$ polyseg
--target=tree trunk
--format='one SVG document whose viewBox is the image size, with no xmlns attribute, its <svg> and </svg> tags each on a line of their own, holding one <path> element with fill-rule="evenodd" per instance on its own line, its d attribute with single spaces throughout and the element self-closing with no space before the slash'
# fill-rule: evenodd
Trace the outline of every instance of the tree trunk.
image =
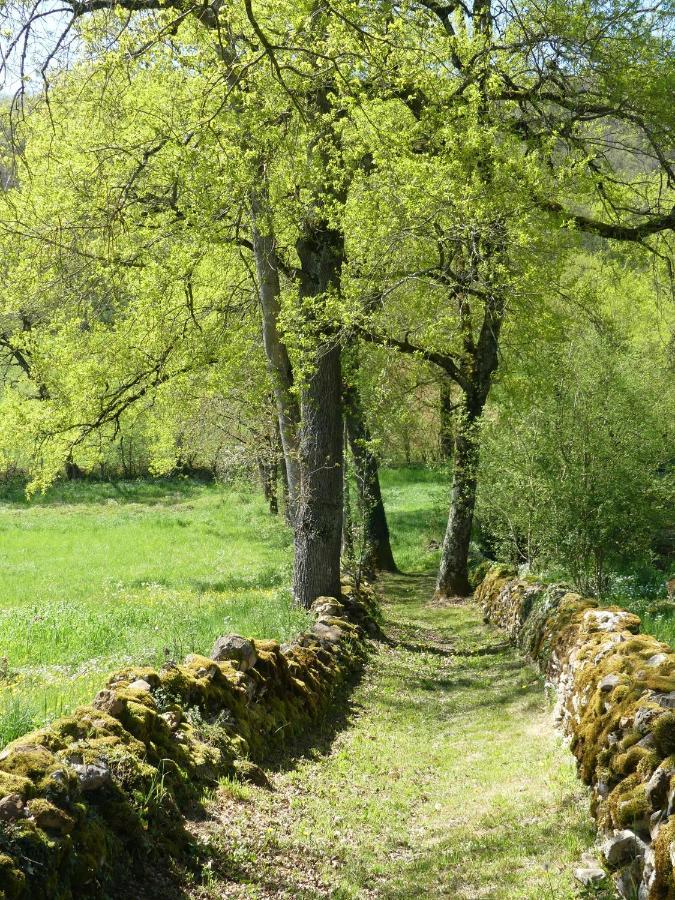
<svg viewBox="0 0 675 900">
<path fill-rule="evenodd" d="M 349 469 L 347 452 L 348 448 L 348 439 L 346 423 L 345 421 L 344 431 L 343 452 L 343 515 L 342 538 L 342 558 L 350 563 L 354 561 L 354 545 L 353 522 L 351 507 L 350 474 Z"/>
<path fill-rule="evenodd" d="M 448 461 L 452 458 L 454 447 L 453 410 L 453 405 L 451 391 L 451 384 L 449 379 L 445 377 L 440 381 L 440 404 L 439 408 L 440 422 L 440 452 L 442 461 Z"/>
<path fill-rule="evenodd" d="M 268 504 L 271 515 L 277 515 L 279 510 L 278 503 L 277 485 L 278 477 L 278 467 L 276 461 L 271 461 L 267 458 L 259 458 L 258 463 L 259 474 L 265 499 Z"/>
<path fill-rule="evenodd" d="M 293 372 L 287 348 L 279 333 L 278 322 L 280 311 L 280 282 L 274 232 L 267 208 L 267 192 L 264 181 L 259 193 L 251 198 L 253 246 L 260 303 L 262 312 L 263 340 L 269 374 L 271 378 L 277 410 L 288 492 L 286 512 L 287 519 L 292 523 L 296 515 L 300 486 L 300 465 L 298 455 L 298 439 L 300 416 L 298 403 L 293 392 Z"/>
<path fill-rule="evenodd" d="M 394 560 L 379 478 L 379 469 L 377 459 L 371 448 L 371 436 L 366 421 L 359 391 L 355 379 L 358 362 L 354 353 L 351 353 L 349 379 L 344 381 L 343 392 L 344 407 L 349 443 L 354 461 L 355 473 L 359 497 L 359 504 L 364 524 L 364 551 L 361 563 L 363 570 L 367 572 L 387 571 L 392 572 L 398 571 Z"/>
<path fill-rule="evenodd" d="M 468 575 L 468 559 L 476 499 L 480 445 L 480 421 L 491 387 L 492 377 L 498 366 L 499 339 L 503 322 L 505 305 L 501 296 L 492 296 L 486 304 L 478 342 L 467 347 L 470 362 L 462 372 L 463 406 L 456 430 L 453 464 L 453 479 L 450 512 L 442 549 L 436 592 L 438 597 L 465 596 L 471 593 Z"/>
<path fill-rule="evenodd" d="M 453 465 L 453 479 L 449 519 L 444 539 L 436 588 L 436 594 L 441 597 L 466 596 L 471 593 L 468 575 L 468 558 L 476 499 L 477 477 L 479 458 L 478 416 L 466 409 L 457 427 Z"/>
<path fill-rule="evenodd" d="M 301 390 L 300 475 L 300 492 L 295 528 L 294 594 L 297 602 L 308 608 L 318 596 L 340 597 L 340 567 L 343 511 L 343 430 L 341 400 L 341 356 L 339 343 L 330 335 L 318 333 L 312 322 L 307 322 L 308 335 L 315 343 L 316 348 L 312 368 L 305 376 Z M 344 250 L 342 234 L 321 222 L 308 227 L 297 243 L 297 251 L 301 261 L 300 300 L 319 299 L 328 291 L 338 289 Z"/>
</svg>

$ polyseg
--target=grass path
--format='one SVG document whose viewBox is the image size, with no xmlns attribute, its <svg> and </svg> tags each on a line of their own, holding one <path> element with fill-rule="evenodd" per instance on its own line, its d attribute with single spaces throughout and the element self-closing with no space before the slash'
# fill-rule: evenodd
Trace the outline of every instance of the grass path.
<svg viewBox="0 0 675 900">
<path fill-rule="evenodd" d="M 431 580 L 401 576 L 385 580 L 386 641 L 379 641 L 363 678 L 350 698 L 345 725 L 312 754 L 270 773 L 274 791 L 225 784 L 209 804 L 210 818 L 196 827 L 202 840 L 208 843 L 213 863 L 190 893 L 193 898 L 490 898 L 571 898 L 574 894 L 572 867 L 594 838 L 586 793 L 576 780 L 572 759 L 555 734 L 539 677 L 504 643 L 502 635 L 484 624 L 474 605 L 431 606 Z"/>
</svg>

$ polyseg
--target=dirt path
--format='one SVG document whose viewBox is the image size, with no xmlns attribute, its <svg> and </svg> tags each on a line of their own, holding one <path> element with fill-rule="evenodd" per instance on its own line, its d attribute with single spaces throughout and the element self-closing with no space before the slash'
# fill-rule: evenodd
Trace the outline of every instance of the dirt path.
<svg viewBox="0 0 675 900">
<path fill-rule="evenodd" d="M 555 733 L 540 679 L 504 642 L 502 635 L 484 624 L 474 605 L 435 607 L 429 603 L 433 585 L 429 579 L 400 576 L 384 581 L 387 641 L 379 642 L 363 678 L 351 696 L 344 727 L 313 754 L 295 761 L 290 769 L 269 772 L 274 791 L 225 784 L 210 804 L 212 818 L 199 826 L 200 837 L 210 845 L 214 862 L 191 892 L 192 898 L 509 898 L 571 898 L 574 894 L 572 867 L 594 838 L 585 791 L 576 780 L 572 759 Z"/>
</svg>

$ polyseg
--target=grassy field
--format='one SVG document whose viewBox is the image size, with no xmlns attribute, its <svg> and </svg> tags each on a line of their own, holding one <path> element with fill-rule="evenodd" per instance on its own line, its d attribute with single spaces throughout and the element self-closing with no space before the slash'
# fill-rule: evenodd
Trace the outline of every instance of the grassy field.
<svg viewBox="0 0 675 900">
<path fill-rule="evenodd" d="M 46 718 L 57 715 L 93 695 L 111 669 L 130 660 L 157 664 L 193 651 L 207 652 L 218 635 L 233 630 L 260 637 L 288 638 L 302 626 L 305 615 L 291 604 L 289 589 L 291 542 L 286 527 L 266 513 L 264 504 L 253 489 L 202 484 L 185 480 L 118 484 L 63 484 L 29 504 L 15 493 L 0 503 L 0 744 L 7 742 Z"/>
<path fill-rule="evenodd" d="M 257 488 L 245 485 L 215 485 L 184 479 L 116 483 L 66 482 L 28 503 L 19 488 L 6 488 L 0 496 L 0 746 L 93 696 L 112 670 L 130 661 L 159 665 L 167 658 L 179 659 L 190 652 L 208 652 L 218 634 L 235 631 L 255 637 L 288 638 L 303 626 L 306 616 L 291 603 L 290 588 L 292 541 L 284 522 L 269 515 Z M 383 489 L 397 562 L 403 571 L 432 572 L 438 563 L 437 542 L 442 538 L 447 512 L 447 483 L 438 471 L 404 467 L 382 472 Z M 670 643 L 675 636 L 675 616 L 667 612 L 645 618 L 645 628 Z M 624 603 L 644 615 L 644 601 L 637 595 Z"/>
<path fill-rule="evenodd" d="M 5 491 L 0 500 L 0 746 L 47 720 L 91 698 L 113 668 L 131 661 L 155 664 L 193 652 L 208 652 L 218 634 L 235 631 L 256 637 L 288 638 L 302 627 L 306 616 L 292 605 L 290 596 L 291 536 L 281 520 L 270 517 L 257 489 L 243 485 L 210 485 L 184 479 L 116 483 L 64 483 L 28 503 L 19 488 Z M 445 492 L 437 477 L 423 470 L 385 472 L 385 492 L 400 565 L 406 569 L 423 569 L 433 565 L 438 552 L 426 550 L 430 540 L 442 534 Z"/>
</svg>

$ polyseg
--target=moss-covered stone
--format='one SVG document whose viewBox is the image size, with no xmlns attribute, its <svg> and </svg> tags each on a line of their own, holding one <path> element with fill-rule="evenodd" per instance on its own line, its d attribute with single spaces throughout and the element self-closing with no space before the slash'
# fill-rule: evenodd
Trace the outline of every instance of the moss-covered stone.
<svg viewBox="0 0 675 900">
<path fill-rule="evenodd" d="M 475 593 L 488 619 L 503 627 L 558 688 L 558 713 L 579 764 L 579 775 L 594 787 L 592 809 L 602 830 L 629 829 L 638 835 L 640 841 L 649 844 L 659 817 L 668 823 L 660 826 L 654 843 L 655 873 L 646 864 L 644 894 L 650 900 L 675 900 L 675 885 L 670 854 L 675 857 L 675 828 L 668 817 L 675 796 L 656 769 L 670 772 L 675 750 L 675 657 L 671 648 L 640 632 L 640 618 L 617 607 L 600 608 L 596 601 L 571 592 L 563 586 L 547 585 L 509 576 L 502 568 L 492 568 Z M 635 864 L 640 871 L 649 854 L 642 853 Z M 654 809 L 656 798 L 661 806 Z"/>
<path fill-rule="evenodd" d="M 167 664 L 159 672 L 147 667 L 128 667 L 112 675 L 92 703 L 7 747 L 0 755 L 0 796 L 17 795 L 18 818 L 9 825 L 0 821 L 0 897 L 22 900 L 55 900 L 104 896 L 119 877 L 141 869 L 148 853 L 178 860 L 186 855 L 189 841 L 180 811 L 192 807 L 202 791 L 226 774 L 259 772 L 252 760 L 263 758 L 273 746 L 298 733 L 330 703 L 334 690 L 364 659 L 363 626 L 375 621 L 376 606 L 371 589 L 345 585 L 345 597 L 327 607 L 316 606 L 322 624 L 340 637 L 326 642 L 310 631 L 285 649 L 275 641 L 255 641 L 256 665 L 246 673 L 196 654 L 187 658 L 183 665 Z"/>
</svg>

